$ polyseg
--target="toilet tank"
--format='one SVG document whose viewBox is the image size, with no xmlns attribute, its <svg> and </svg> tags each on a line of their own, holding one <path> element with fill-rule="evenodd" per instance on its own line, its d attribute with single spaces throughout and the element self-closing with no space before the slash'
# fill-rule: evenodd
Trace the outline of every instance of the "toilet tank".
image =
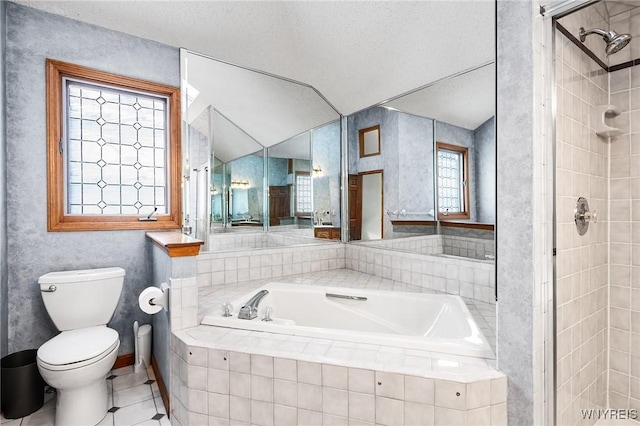
<svg viewBox="0 0 640 426">
<path fill-rule="evenodd" d="M 125 274 L 124 269 L 117 267 L 107 268 L 54 272 L 43 275 L 39 278 L 38 283 L 45 307 L 58 330 L 64 331 L 107 324 L 113 316 L 119 300 Z"/>
</svg>

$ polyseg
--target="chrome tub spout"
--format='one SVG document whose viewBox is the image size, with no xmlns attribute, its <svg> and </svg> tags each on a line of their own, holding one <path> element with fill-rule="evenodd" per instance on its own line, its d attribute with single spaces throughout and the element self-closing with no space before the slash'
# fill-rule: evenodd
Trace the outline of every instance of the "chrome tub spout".
<svg viewBox="0 0 640 426">
<path fill-rule="evenodd" d="M 248 301 L 242 307 L 239 311 L 238 318 L 241 319 L 251 320 L 257 317 L 258 310 L 258 306 L 260 302 L 269 292 L 266 290 L 262 290 L 257 293 Z"/>
</svg>

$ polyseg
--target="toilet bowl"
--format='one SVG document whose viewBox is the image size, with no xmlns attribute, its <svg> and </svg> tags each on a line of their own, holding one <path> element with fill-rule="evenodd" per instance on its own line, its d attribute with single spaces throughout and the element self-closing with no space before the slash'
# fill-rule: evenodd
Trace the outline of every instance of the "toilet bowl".
<svg viewBox="0 0 640 426">
<path fill-rule="evenodd" d="M 37 351 L 37 366 L 45 382 L 57 390 L 55 422 L 56 426 L 77 425 L 96 425 L 106 416 L 108 408 L 108 395 L 106 378 L 113 366 L 117 356 L 120 343 L 118 332 L 106 326 L 115 311 L 120 295 L 125 270 L 118 268 L 104 268 L 102 269 L 49 273 L 39 278 L 39 284 L 44 303 L 51 318 L 61 333 L 46 342 Z"/>
<path fill-rule="evenodd" d="M 105 326 L 99 326 L 63 332 L 47 342 L 38 349 L 37 365 L 44 380 L 51 386 L 57 389 L 56 414 L 56 425 L 96 425 L 106 415 L 108 408 L 108 396 L 106 379 L 116 359 L 120 342 L 116 331 Z"/>
</svg>

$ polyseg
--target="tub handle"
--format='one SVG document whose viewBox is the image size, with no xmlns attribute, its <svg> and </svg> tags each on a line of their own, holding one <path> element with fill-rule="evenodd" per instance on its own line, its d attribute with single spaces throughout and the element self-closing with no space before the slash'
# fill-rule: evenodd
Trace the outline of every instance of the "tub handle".
<svg viewBox="0 0 640 426">
<path fill-rule="evenodd" d="M 341 294 L 330 293 L 326 293 L 326 297 L 331 298 L 336 298 L 352 300 L 363 301 L 367 301 L 367 297 L 358 296 L 354 296 Z"/>
</svg>

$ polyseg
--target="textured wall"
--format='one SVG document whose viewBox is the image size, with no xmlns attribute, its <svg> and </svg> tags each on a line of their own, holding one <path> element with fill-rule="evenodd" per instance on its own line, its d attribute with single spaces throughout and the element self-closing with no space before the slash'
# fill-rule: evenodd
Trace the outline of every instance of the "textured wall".
<svg viewBox="0 0 640 426">
<path fill-rule="evenodd" d="M 123 75 L 176 86 L 180 85 L 178 49 L 9 3 L 7 3 L 7 68 L 7 148 L 8 176 L 7 206 L 13 219 L 8 234 L 8 253 L 9 275 L 8 298 L 9 311 L 8 320 L 9 351 L 37 347 L 57 333 L 45 310 L 36 284 L 39 276 L 48 272 L 69 269 L 121 266 L 127 271 L 120 303 L 110 324 L 121 334 L 120 354 L 133 352 L 133 334 L 131 328 L 134 319 L 146 324 L 150 319 L 137 307 L 137 295 L 147 286 L 152 284 L 151 245 L 141 231 L 47 233 L 46 181 L 45 58 L 52 58 Z"/>
<path fill-rule="evenodd" d="M 531 425 L 533 417 L 533 292 L 535 280 L 534 271 L 533 218 L 523 218 L 520 212 L 531 210 L 531 202 L 534 198 L 533 116 L 534 101 L 533 94 L 533 3 L 529 1 L 497 1 L 497 195 L 497 261 L 498 305 L 497 314 L 498 368 L 509 377 L 508 400 L 509 425 Z"/>
<path fill-rule="evenodd" d="M 361 172 L 380 169 L 384 170 L 383 177 L 383 192 L 384 202 L 383 211 L 400 209 L 398 192 L 398 113 L 381 107 L 373 107 L 348 117 L 348 128 L 349 174 L 356 174 Z M 380 124 L 381 155 L 359 158 L 359 130 Z M 386 213 L 383 217 L 383 238 L 391 238 L 393 233 L 390 218 Z"/>
<path fill-rule="evenodd" d="M 0 2 L 0 356 L 4 356 L 8 350 L 8 293 L 7 235 L 6 185 L 6 175 L 7 171 L 6 154 L 5 119 L 6 115 L 5 100 L 5 61 L 6 39 L 5 25 L 6 9 L 6 2 Z"/>
<path fill-rule="evenodd" d="M 398 166 L 397 170 L 398 178 L 398 199 L 399 207 L 409 213 L 420 213 L 414 218 L 433 220 L 433 216 L 428 217 L 421 213 L 427 213 L 432 210 L 435 212 L 435 202 L 433 158 L 434 149 L 433 138 L 433 120 L 405 113 L 398 113 Z"/>
<path fill-rule="evenodd" d="M 474 179 L 476 186 L 476 191 L 477 221 L 483 223 L 495 223 L 496 189 L 496 149 L 495 126 L 495 118 L 493 116 L 474 131 L 475 159 L 476 157 Z"/>
<path fill-rule="evenodd" d="M 288 168 L 288 159 L 284 158 L 270 157 L 268 159 L 268 179 L 267 181 L 269 186 L 283 186 L 287 184 Z"/>
</svg>

